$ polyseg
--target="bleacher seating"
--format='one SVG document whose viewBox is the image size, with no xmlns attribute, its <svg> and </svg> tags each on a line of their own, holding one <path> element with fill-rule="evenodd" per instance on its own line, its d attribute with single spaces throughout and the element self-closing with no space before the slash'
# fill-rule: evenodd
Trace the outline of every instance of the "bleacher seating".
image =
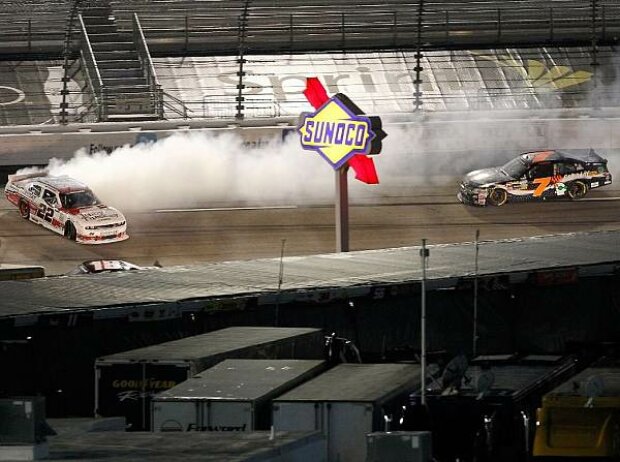
<svg viewBox="0 0 620 462">
<path fill-rule="evenodd" d="M 239 44 L 239 21 L 247 2 L 247 52 L 346 50 L 393 48 L 415 48 L 418 40 L 419 0 L 307 0 L 302 2 L 295 0 L 109 0 L 119 31 L 131 32 L 133 12 L 138 13 L 149 45 L 155 54 L 236 54 Z M 590 0 L 465 0 L 427 1 L 423 3 L 421 40 L 424 48 L 463 48 L 475 46 L 550 44 L 588 44 L 592 39 L 592 6 Z M 0 15 L 0 53 L 61 53 L 69 13 L 76 0 L 3 0 Z M 597 0 L 595 28 L 598 40 L 614 41 L 620 32 L 620 3 L 616 0 Z M 81 0 L 81 8 L 88 4 L 90 0 Z"/>
<path fill-rule="evenodd" d="M 5 64 L 0 71 L 0 124 L 19 123 L 58 123 L 59 86 L 71 102 L 72 121 L 91 121 L 92 115 L 87 112 L 93 105 L 84 73 L 85 63 L 80 63 L 81 38 L 79 21 L 74 20 L 70 52 L 70 89 L 62 88 L 64 46 L 72 12 L 83 13 L 97 6 L 105 6 L 112 33 L 100 29 L 91 24 L 88 32 L 105 86 L 121 91 L 109 108 L 134 106 L 133 112 L 145 112 L 147 118 L 160 113 L 161 98 L 153 103 L 133 103 L 139 99 L 153 101 L 153 83 L 149 81 L 149 93 L 138 99 L 135 93 L 146 88 L 143 75 L 148 79 L 142 58 L 139 67 L 134 52 L 134 14 L 138 15 L 150 53 L 161 60 L 170 57 L 223 55 L 234 64 L 226 71 L 235 76 L 242 37 L 245 59 L 260 59 L 260 55 L 298 54 L 317 52 L 364 52 L 386 50 L 408 50 L 413 53 L 419 45 L 426 55 L 441 50 L 499 49 L 549 46 L 583 48 L 584 62 L 592 60 L 593 53 L 604 46 L 615 45 L 620 34 L 620 0 L 598 0 L 594 3 L 583 0 L 286 0 L 80 0 L 2 0 L 0 11 L 0 58 Z M 196 88 L 188 101 L 185 96 L 186 90 L 171 84 L 175 91 L 163 95 L 179 107 L 173 111 L 182 118 L 189 113 L 207 115 L 206 108 L 219 107 L 234 108 L 235 100 L 222 92 L 206 92 Z M 23 64 L 35 67 L 36 82 L 23 81 Z M 21 88 L 28 94 L 27 103 L 15 103 Z M 274 102 L 267 102 L 273 107 L 270 113 L 281 113 L 281 108 Z M 173 73 L 167 76 L 165 66 L 161 73 L 169 80 L 178 78 Z M 409 72 L 416 68 L 415 58 L 410 57 Z M 243 34 L 240 29 L 242 17 L 246 26 Z M 36 60 L 47 61 L 40 68 Z"/>
<path fill-rule="evenodd" d="M 71 2 L 67 0 L 3 0 L 0 10 L 0 53 L 4 55 L 30 55 L 61 56 L 66 30 L 71 8 Z"/>
<path fill-rule="evenodd" d="M 416 48 L 420 0 L 360 0 L 356 1 L 338 0 L 252 0 L 247 2 L 247 52 L 354 50 L 388 48 Z M 424 48 L 487 46 L 500 44 L 589 43 L 592 39 L 592 9 L 590 3 L 582 0 L 490 0 L 428 1 L 423 2 L 421 41 Z M 171 53 L 236 54 L 238 47 L 239 18 L 246 2 L 241 1 L 137 0 L 129 1 L 111 0 L 121 28 L 130 27 L 129 14 L 135 10 L 140 15 L 149 43 L 156 52 Z M 612 40 L 620 31 L 620 3 L 615 0 L 598 0 L 596 15 L 597 37 Z"/>
</svg>

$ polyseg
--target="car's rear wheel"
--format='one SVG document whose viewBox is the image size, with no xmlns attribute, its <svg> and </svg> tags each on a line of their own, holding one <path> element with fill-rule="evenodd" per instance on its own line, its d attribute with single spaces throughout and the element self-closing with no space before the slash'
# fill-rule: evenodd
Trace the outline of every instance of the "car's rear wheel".
<svg viewBox="0 0 620 462">
<path fill-rule="evenodd" d="M 581 181 L 574 181 L 568 185 L 567 192 L 568 197 L 573 200 L 576 200 L 584 197 L 588 190 L 586 184 Z"/>
<path fill-rule="evenodd" d="M 494 206 L 499 206 L 503 205 L 507 202 L 508 198 L 508 194 L 506 190 L 499 188 L 495 188 L 490 190 L 487 197 L 487 203 Z"/>
<path fill-rule="evenodd" d="M 25 219 L 29 219 L 30 215 L 30 208 L 28 203 L 24 201 L 20 201 L 19 206 L 19 208 L 20 216 Z"/>
<path fill-rule="evenodd" d="M 76 230 L 74 226 L 71 222 L 67 222 L 65 225 L 65 229 L 64 233 L 66 237 L 70 240 L 75 241 L 76 239 Z"/>
</svg>

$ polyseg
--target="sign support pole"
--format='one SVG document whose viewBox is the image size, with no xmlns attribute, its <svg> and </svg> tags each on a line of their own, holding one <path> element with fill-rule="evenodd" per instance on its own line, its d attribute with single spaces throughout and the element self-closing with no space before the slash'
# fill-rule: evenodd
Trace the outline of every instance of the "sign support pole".
<svg viewBox="0 0 620 462">
<path fill-rule="evenodd" d="M 477 356 L 477 348 L 478 334 L 477 330 L 478 318 L 478 272 L 479 250 L 479 241 L 480 231 L 481 230 L 477 229 L 475 235 L 475 262 L 474 277 L 473 310 L 473 338 L 472 355 L 472 359 Z"/>
<path fill-rule="evenodd" d="M 335 214 L 336 228 L 336 252 L 349 252 L 349 219 L 348 196 L 348 185 L 347 180 L 348 164 L 346 164 L 335 170 L 336 190 Z"/>
<path fill-rule="evenodd" d="M 427 259 L 430 253 L 426 246 L 426 239 L 422 238 L 422 245 L 420 252 L 422 272 L 421 287 L 421 317 L 420 321 L 421 331 L 421 381 L 420 389 L 421 393 L 421 405 L 425 407 L 426 403 L 426 347 L 427 343 L 426 338 L 426 275 Z"/>
</svg>

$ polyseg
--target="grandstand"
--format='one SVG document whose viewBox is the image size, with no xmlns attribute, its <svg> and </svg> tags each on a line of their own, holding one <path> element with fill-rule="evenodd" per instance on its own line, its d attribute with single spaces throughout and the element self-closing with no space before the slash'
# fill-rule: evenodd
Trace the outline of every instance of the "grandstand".
<svg viewBox="0 0 620 462">
<path fill-rule="evenodd" d="M 418 31 L 422 49 L 468 48 L 493 47 L 500 43 L 506 45 L 559 45 L 590 44 L 594 38 L 600 42 L 615 42 L 619 31 L 620 7 L 615 0 L 582 1 L 578 0 L 497 0 L 423 1 L 392 0 L 381 2 L 367 0 L 352 2 L 344 0 L 313 0 L 301 3 L 295 0 L 49 0 L 7 0 L 3 5 L 0 35 L 4 54 L 16 50 L 29 53 L 62 56 L 64 39 L 73 8 L 79 13 L 95 8 L 109 9 L 119 33 L 129 33 L 133 30 L 132 19 L 135 12 L 139 16 L 148 42 L 155 52 L 166 54 L 236 54 L 239 46 L 239 31 L 245 22 L 246 48 L 250 53 L 285 51 L 363 50 L 393 48 L 417 48 Z M 77 32 L 80 26 L 75 22 L 72 29 Z"/>
<path fill-rule="evenodd" d="M 139 120 L 239 118 L 294 116 L 305 103 L 300 96 L 283 101 L 282 92 L 299 93 L 301 76 L 294 69 L 335 76 L 337 91 L 339 76 L 330 71 L 339 67 L 342 74 L 354 72 L 360 75 L 357 84 L 346 86 L 346 91 L 370 106 L 366 110 L 384 114 L 416 111 L 563 108 L 579 106 L 596 87 L 598 101 L 617 106 L 617 98 L 605 84 L 614 79 L 616 63 L 613 47 L 620 33 L 620 4 L 613 0 L 497 1 L 375 1 L 313 0 L 301 3 L 293 0 L 200 1 L 176 0 L 7 0 L 0 15 L 0 121 L 1 125 Z M 297 80 L 297 86 L 282 90 L 282 80 L 290 84 Z M 370 80 L 377 87 L 368 92 Z"/>
</svg>

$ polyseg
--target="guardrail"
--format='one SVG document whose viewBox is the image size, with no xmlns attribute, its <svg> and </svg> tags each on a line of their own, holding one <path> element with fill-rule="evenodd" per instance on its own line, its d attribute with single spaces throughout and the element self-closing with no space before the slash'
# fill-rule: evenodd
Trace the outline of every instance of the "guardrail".
<svg viewBox="0 0 620 462">
<path fill-rule="evenodd" d="M 82 15 L 80 13 L 78 17 L 80 25 L 81 43 L 81 47 L 80 52 L 82 61 L 85 66 L 85 75 L 88 81 L 89 87 L 91 88 L 96 107 L 97 117 L 99 121 L 104 121 L 107 117 L 107 113 L 105 101 L 106 90 L 103 84 L 102 80 L 93 50 L 87 32 Z"/>
<path fill-rule="evenodd" d="M 425 48 L 513 45 L 546 45 L 589 44 L 593 41 L 615 42 L 620 32 L 620 2 L 606 0 L 558 1 L 532 2 L 481 2 L 425 2 L 422 30 Z M 283 1 L 271 6 L 267 2 L 250 4 L 247 27 L 249 52 L 271 51 L 342 50 L 393 47 L 414 47 L 417 33 L 417 7 L 421 0 L 408 2 L 388 2 L 382 5 L 356 5 L 336 0 L 330 4 L 310 1 L 303 5 Z M 233 53 L 237 52 L 239 6 L 230 6 L 223 2 L 156 2 L 160 6 L 155 10 L 151 2 L 133 1 L 129 2 L 111 1 L 120 30 L 130 31 L 133 26 L 133 14 L 140 14 L 142 30 L 146 33 L 151 50 L 185 52 L 197 50 Z M 60 52 L 68 2 L 32 11 L 17 12 L 8 1 L 0 13 L 0 51 L 47 52 Z"/>
<path fill-rule="evenodd" d="M 231 118 L 237 117 L 237 103 L 233 97 L 228 98 L 222 97 L 212 97 L 206 94 L 202 99 L 201 103 L 193 102 L 186 102 L 187 105 L 197 106 L 199 103 L 202 107 L 201 114 L 203 118 L 226 119 Z M 264 118 L 278 118 L 285 115 L 278 101 L 274 97 L 266 98 L 261 98 L 245 97 L 244 102 L 244 107 L 251 116 L 251 118 L 263 119 Z M 193 111 L 192 112 L 199 113 L 199 111 Z"/>
<path fill-rule="evenodd" d="M 442 8 L 440 2 L 436 8 L 424 7 L 421 35 L 425 49 L 478 46 L 549 44 L 590 44 L 593 39 L 603 42 L 616 40 L 620 29 L 620 4 L 609 4 L 595 1 L 598 6 L 594 8 L 586 2 L 555 6 L 548 2 L 537 6 L 460 8 L 456 6 Z M 414 47 L 418 29 L 417 9 L 413 5 L 409 8 L 391 9 L 385 6 L 362 11 L 338 9 L 336 5 L 333 9 L 321 9 L 319 14 L 307 9 L 300 12 L 272 11 L 265 12 L 255 6 L 249 9 L 247 28 L 247 48 L 249 53 L 269 50 L 297 51 L 317 49 L 347 50 L 389 47 Z M 239 11 L 225 13 L 185 12 L 181 9 L 174 9 L 164 16 L 145 11 L 141 13 L 143 29 L 147 32 L 151 46 L 188 52 L 199 48 L 234 53 L 237 47 Z M 120 28 L 126 27 L 122 11 L 117 15 Z"/>
<path fill-rule="evenodd" d="M 158 79 L 144 34 L 137 13 L 134 13 L 132 17 L 133 23 L 133 38 L 138 54 L 142 69 L 145 71 L 147 81 L 149 86 L 149 90 L 152 96 L 155 110 L 159 118 L 162 119 L 164 114 L 163 103 L 163 91 Z"/>
<path fill-rule="evenodd" d="M 188 107 L 188 102 L 180 99 L 166 92 L 162 92 L 164 97 L 163 102 L 164 107 L 185 119 L 189 119 L 193 117 L 189 113 L 193 114 L 196 112 Z M 167 97 L 169 101 L 165 101 Z"/>
</svg>

